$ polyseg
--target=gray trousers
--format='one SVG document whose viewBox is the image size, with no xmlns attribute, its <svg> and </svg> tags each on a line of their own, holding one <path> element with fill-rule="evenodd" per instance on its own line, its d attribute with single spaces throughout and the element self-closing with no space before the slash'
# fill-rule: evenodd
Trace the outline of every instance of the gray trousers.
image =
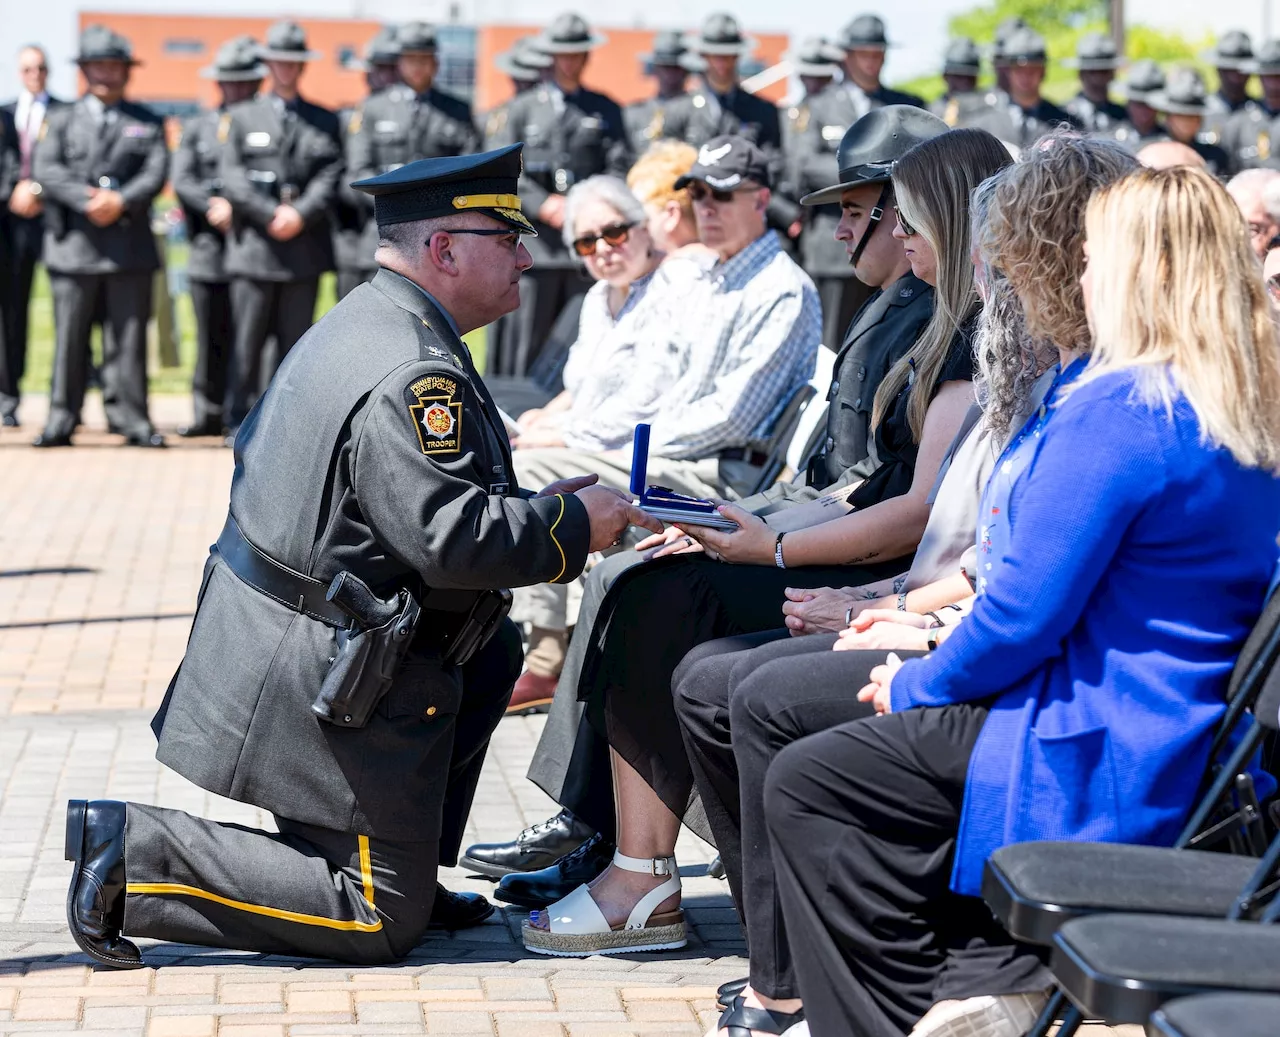
<svg viewBox="0 0 1280 1037">
<path fill-rule="evenodd" d="M 238 427 L 268 384 L 285 355 L 312 324 L 318 291 L 319 278 L 282 282 L 264 281 L 236 276 L 230 285 L 234 324 L 235 353 L 229 397 L 230 411 L 225 423 L 231 428 Z M 276 340 L 275 357 L 264 363 L 264 352 L 269 337 Z"/>
<path fill-rule="evenodd" d="M 188 284 L 196 322 L 197 350 L 192 379 L 194 425 L 222 420 L 234 345 L 230 285 L 226 282 L 207 282 L 192 279 Z"/>
<path fill-rule="evenodd" d="M 147 354 L 146 330 L 151 311 L 153 271 L 100 274 L 50 273 L 54 312 L 56 350 L 46 432 L 54 436 L 72 434 L 80 420 L 90 363 L 90 332 L 96 316 L 102 314 L 103 346 L 103 398 L 110 431 L 144 438 L 153 432 L 147 409 Z"/>
</svg>

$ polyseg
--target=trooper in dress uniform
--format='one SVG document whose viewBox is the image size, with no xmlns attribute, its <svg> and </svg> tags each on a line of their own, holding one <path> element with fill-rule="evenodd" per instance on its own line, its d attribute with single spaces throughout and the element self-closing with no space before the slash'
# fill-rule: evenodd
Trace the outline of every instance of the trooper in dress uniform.
<svg viewBox="0 0 1280 1037">
<path fill-rule="evenodd" d="M 1202 133 L 1207 144 L 1220 144 L 1224 128 L 1229 117 L 1256 104 L 1255 99 L 1248 94 L 1248 84 L 1255 68 L 1255 57 L 1250 36 L 1241 30 L 1233 30 L 1221 35 L 1212 51 L 1202 57 L 1213 64 L 1219 81 L 1219 90 L 1206 98 L 1206 108 Z"/>
<path fill-rule="evenodd" d="M 153 723 L 160 760 L 203 788 L 274 813 L 279 834 L 208 821 L 174 810 L 108 801 L 69 803 L 65 852 L 75 862 L 67 918 L 80 948 L 109 968 L 139 968 L 142 959 L 130 936 L 371 964 L 391 962 L 411 951 L 430 925 L 454 929 L 477 923 L 493 910 L 486 899 L 439 890 L 436 867 L 454 862 L 492 730 L 501 718 L 521 661 L 518 632 L 505 615 L 506 587 L 575 578 L 590 552 L 615 544 L 631 521 L 661 529 L 622 495 L 576 478 L 534 494 L 517 487 L 507 436 L 461 336 L 519 304 L 518 277 L 531 263 L 520 237 L 531 230 L 516 193 L 521 149 L 419 161 L 359 184 L 375 197 L 380 273 L 339 302 L 298 344 L 240 431 L 227 522 L 207 562 L 186 653 Z"/>
<path fill-rule="evenodd" d="M 1263 90 L 1262 98 L 1230 115 L 1223 126 L 1219 144 L 1230 158 L 1232 173 L 1251 168 L 1273 168 L 1275 133 L 1280 115 L 1280 40 L 1265 41 L 1258 51 L 1254 68 Z"/>
<path fill-rule="evenodd" d="M 835 81 L 845 52 L 821 38 L 807 38 L 788 59 L 805 90 L 804 98 L 786 111 L 783 122 L 786 169 L 783 191 L 795 200 L 833 182 L 837 173 L 836 150 L 853 120 L 854 98 Z M 823 342 L 834 351 L 850 322 L 869 292 L 853 275 L 843 243 L 834 238 L 841 214 L 838 204 L 800 207 L 794 231 L 798 229 L 800 264 L 815 281 L 821 301 L 823 317 Z"/>
<path fill-rule="evenodd" d="M 689 52 L 681 32 L 664 30 L 655 34 L 652 53 L 640 58 L 646 71 L 657 83 L 657 92 L 652 98 L 630 104 L 623 109 L 624 123 L 633 154 L 638 157 L 655 141 L 666 136 L 666 113 L 673 103 L 685 97 L 689 72 L 698 70 L 700 63 Z"/>
<path fill-rule="evenodd" d="M 225 261 L 230 276 L 235 326 L 235 357 L 232 372 L 228 425 L 234 433 L 284 357 L 313 321 L 320 274 L 333 268 L 330 213 L 343 163 L 336 113 L 302 99 L 297 89 L 306 63 L 321 56 L 307 48 L 304 30 L 292 21 L 280 21 L 269 27 L 261 55 L 271 75 L 271 92 L 231 108 L 221 119 L 218 136 L 223 141 L 221 179 L 234 216 Z M 270 336 L 276 341 L 276 356 L 264 360 L 264 349 Z"/>
<path fill-rule="evenodd" d="M 995 81 L 995 93 L 1007 96 L 1010 90 L 1009 71 L 1011 64 L 1007 56 L 1006 50 L 1009 39 L 1016 33 L 1029 27 L 1021 17 L 1014 16 L 1003 19 L 997 26 L 993 35 L 991 57 Z"/>
<path fill-rule="evenodd" d="M 1189 147 L 1203 158 L 1209 171 L 1222 179 L 1229 175 L 1230 159 L 1226 152 L 1216 144 L 1216 135 L 1204 130 L 1205 117 L 1209 109 L 1206 86 L 1198 70 L 1190 67 L 1173 69 L 1168 75 L 1165 88 L 1148 96 L 1148 103 L 1158 112 L 1164 115 L 1166 131 L 1170 139 Z"/>
<path fill-rule="evenodd" d="M 1157 110 L 1150 103 L 1151 97 L 1164 90 L 1166 83 L 1164 72 L 1156 62 L 1150 59 L 1143 59 L 1133 63 L 1129 68 L 1126 79 L 1119 89 L 1125 98 L 1126 121 L 1109 133 L 1103 132 L 1098 136 L 1114 139 L 1136 155 L 1146 145 L 1170 139 L 1159 123 Z"/>
<path fill-rule="evenodd" d="M 536 50 L 532 45 L 532 37 L 522 37 L 515 41 L 510 50 L 498 54 L 494 60 L 495 67 L 509 77 L 512 87 L 512 98 L 498 105 L 485 116 L 483 130 L 485 150 L 492 150 L 496 136 L 504 130 L 511 101 L 516 97 L 531 90 L 543 81 L 546 72 L 552 65 L 551 57 Z"/>
<path fill-rule="evenodd" d="M 377 243 L 370 210 L 363 197 L 349 187 L 353 165 L 350 150 L 351 143 L 363 119 L 363 107 L 359 105 L 337 111 L 339 129 L 346 151 L 347 174 L 339 183 L 332 211 L 334 227 L 333 242 L 336 273 L 336 296 L 341 299 L 359 284 L 372 279 L 377 269 L 372 256 Z M 395 26 L 385 26 L 376 33 L 366 46 L 363 62 L 369 98 L 399 82 L 400 77 L 398 65 L 400 53 Z"/>
<path fill-rule="evenodd" d="M 192 378 L 193 424 L 178 429 L 180 437 L 222 436 L 226 431 L 224 407 L 234 349 L 233 317 L 229 281 L 224 264 L 225 236 L 231 225 L 231 205 L 225 198 L 220 177 L 221 149 L 219 127 L 230 106 L 254 97 L 266 75 L 266 67 L 261 63 L 256 42 L 250 36 L 240 36 L 220 47 L 213 65 L 200 71 L 201 76 L 216 81 L 221 97 L 219 105 L 191 118 L 183 127 L 182 138 L 172 158 L 170 180 L 183 209 L 189 244 L 187 275 L 196 324 L 197 352 Z"/>
<path fill-rule="evenodd" d="M 1079 124 L 1068 112 L 1044 98 L 1040 92 L 1048 60 L 1044 38 L 1031 29 L 1019 29 L 1010 34 L 1003 47 L 1002 60 L 1007 66 L 1009 89 L 1008 100 L 976 115 L 967 125 L 987 130 L 1002 140 L 1021 149 L 1029 146 L 1041 137 L 1062 126 L 1080 129 Z"/>
<path fill-rule="evenodd" d="M 969 37 L 959 37 L 949 41 L 944 54 L 942 77 L 947 87 L 946 91 L 928 106 L 930 111 L 952 128 L 962 125 L 969 112 L 980 110 L 990 104 L 991 92 L 977 90 L 978 80 L 981 74 L 981 53 L 976 43 Z"/>
<path fill-rule="evenodd" d="M 925 108 L 924 100 L 916 95 L 887 88 L 881 83 L 881 75 L 890 43 L 887 39 L 884 21 L 874 14 L 864 14 L 856 17 L 843 27 L 835 43 L 844 51 L 843 69 L 845 78 L 844 87 L 854 100 L 855 120 L 876 107 L 893 104 L 902 104 Z"/>
<path fill-rule="evenodd" d="M 1117 53 L 1114 40 L 1109 35 L 1094 32 L 1084 34 L 1078 43 L 1075 59 L 1067 59 L 1064 65 L 1077 69 L 1081 91 L 1064 106 L 1084 131 L 1091 133 L 1114 132 L 1127 118 L 1124 108 L 1110 99 L 1109 91 L 1117 70 L 1123 62 Z"/>
<path fill-rule="evenodd" d="M 164 185 L 169 156 L 160 117 L 147 108 L 123 99 L 135 60 L 128 40 L 96 24 L 83 30 L 77 59 L 89 91 L 75 103 L 49 110 L 34 153 L 32 175 L 41 188 L 46 207 L 44 256 L 53 294 L 56 349 L 49 412 L 44 430 L 34 443 L 40 447 L 67 446 L 80 419 L 89 368 L 90 326 L 99 319 L 104 327 L 102 380 L 109 430 L 123 434 L 129 446 L 164 446 L 164 439 L 154 432 L 147 411 L 146 327 L 151 308 L 154 272 L 161 266 L 150 224 L 151 203 Z"/>
<path fill-rule="evenodd" d="M 421 21 L 402 24 L 395 35 L 399 81 L 369 98 L 350 122 L 346 139 L 347 180 L 368 179 L 422 158 L 446 157 L 477 152 L 481 144 L 468 103 L 433 87 L 439 68 L 435 28 Z M 359 247 L 362 267 L 371 276 L 377 270 L 373 258 L 379 241 L 369 196 L 346 189 L 338 193 L 358 206 L 364 220 Z"/>
<path fill-rule="evenodd" d="M 507 109 L 505 123 L 491 139 L 499 147 L 523 140 L 525 164 L 520 193 L 528 202 L 530 218 L 540 235 L 529 243 L 535 266 L 522 281 L 522 304 L 519 310 L 500 321 L 489 342 L 489 372 L 505 375 L 526 375 L 563 310 L 580 305 L 589 283 L 562 239 L 564 197 L 574 184 L 600 172 L 624 176 L 632 161 L 621 110 L 613 99 L 581 86 L 590 52 L 605 42 L 605 37 L 592 31 L 586 21 L 578 14 L 562 14 L 532 44 L 553 60 L 546 81 L 513 99 Z"/>
</svg>

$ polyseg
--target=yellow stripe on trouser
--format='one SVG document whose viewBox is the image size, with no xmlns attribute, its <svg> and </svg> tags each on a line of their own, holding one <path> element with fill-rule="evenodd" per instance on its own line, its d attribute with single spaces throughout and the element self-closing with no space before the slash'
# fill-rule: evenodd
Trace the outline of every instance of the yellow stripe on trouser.
<svg viewBox="0 0 1280 1037">
<path fill-rule="evenodd" d="M 549 529 L 550 536 L 560 555 L 562 564 L 559 572 L 547 582 L 554 583 L 562 577 L 567 567 L 567 561 L 563 549 L 555 535 L 555 531 L 558 525 L 564 516 L 566 505 L 565 500 L 563 495 L 557 495 L 561 505 L 559 514 Z"/>
<path fill-rule="evenodd" d="M 126 894 L 137 894 L 188 896 L 207 900 L 231 908 L 295 923 L 324 927 L 344 931 L 375 932 L 384 928 L 381 918 L 374 922 L 333 919 L 239 901 L 184 884 L 168 883 L 126 882 Z M 374 903 L 373 878 L 367 837 L 362 835 L 358 837 L 359 854 L 364 896 L 371 908 Z"/>
</svg>

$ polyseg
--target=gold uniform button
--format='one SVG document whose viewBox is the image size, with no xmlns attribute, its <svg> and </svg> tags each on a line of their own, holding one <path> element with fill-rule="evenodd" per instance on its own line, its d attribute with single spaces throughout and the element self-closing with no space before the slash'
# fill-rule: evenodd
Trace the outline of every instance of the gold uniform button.
<svg viewBox="0 0 1280 1037">
<path fill-rule="evenodd" d="M 435 715 L 437 711 L 436 707 L 432 706 L 426 710 L 426 716 L 431 717 Z"/>
</svg>

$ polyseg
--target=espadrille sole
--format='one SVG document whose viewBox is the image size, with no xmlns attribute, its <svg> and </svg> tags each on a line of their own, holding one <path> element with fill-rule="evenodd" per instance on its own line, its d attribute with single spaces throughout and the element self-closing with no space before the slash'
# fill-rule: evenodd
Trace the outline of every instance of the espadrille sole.
<svg viewBox="0 0 1280 1037">
<path fill-rule="evenodd" d="M 528 950 L 549 956 L 576 957 L 681 949 L 687 945 L 685 927 L 682 920 L 674 924 L 647 926 L 640 929 L 620 929 L 605 933 L 570 934 L 554 933 L 524 924 L 522 931 L 524 945 Z"/>
</svg>

